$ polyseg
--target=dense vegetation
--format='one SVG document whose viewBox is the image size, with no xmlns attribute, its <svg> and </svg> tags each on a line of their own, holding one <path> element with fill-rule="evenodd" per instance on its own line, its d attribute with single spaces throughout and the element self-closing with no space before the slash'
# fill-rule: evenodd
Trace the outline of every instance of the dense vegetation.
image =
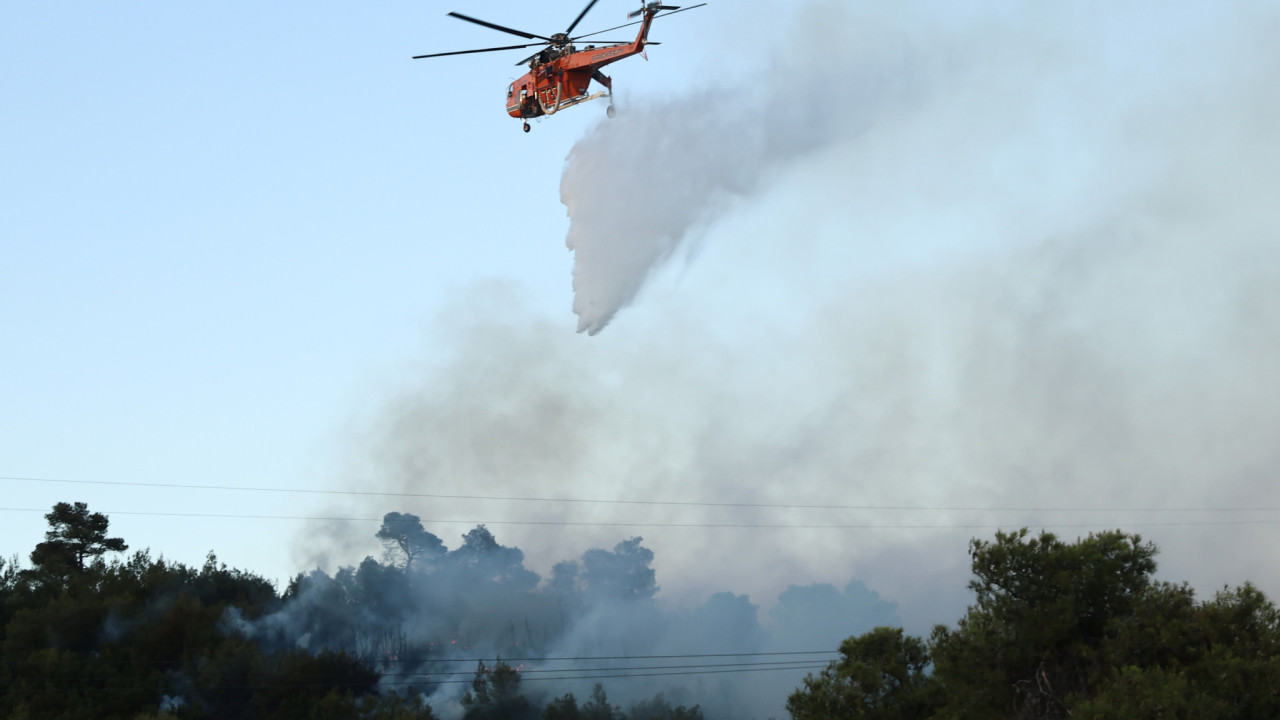
<svg viewBox="0 0 1280 720">
<path fill-rule="evenodd" d="M 841 643 L 841 658 L 790 696 L 788 708 L 795 720 L 938 718 L 976 718 L 1121 720 L 1134 718 L 1241 719 L 1280 717 L 1280 613 L 1264 595 L 1250 585 L 1220 591 L 1211 601 L 1197 601 L 1190 587 L 1154 581 L 1156 547 L 1119 531 L 1100 533 L 1069 544 L 1046 532 L 1034 537 L 1025 531 L 997 534 L 994 541 L 975 540 L 970 544 L 976 601 L 954 628 L 938 626 L 927 641 L 905 635 L 901 629 L 879 628 Z"/>
<path fill-rule="evenodd" d="M 404 596 L 434 577 L 409 568 L 433 563 L 489 579 L 496 593 L 538 582 L 520 564 L 520 551 L 498 545 L 482 526 L 466 534 L 463 546 L 450 553 L 410 515 L 388 514 L 378 536 L 388 547 L 388 565 L 368 559 L 357 568 L 345 568 L 332 578 L 319 572 L 296 577 L 282 595 L 266 579 L 219 564 L 212 552 L 198 569 L 152 557 L 146 550 L 109 562 L 103 555 L 127 551 L 125 539 L 109 537 L 107 516 L 90 512 L 85 503 L 58 503 L 46 517 L 50 530 L 30 555 L 30 567 L 0 559 L 0 717 L 16 720 L 49 718 L 145 720 L 151 718 L 360 718 L 402 720 L 435 718 L 425 699 L 439 684 L 412 680 L 423 676 L 385 658 L 412 653 L 430 656 L 431 648 L 411 646 L 392 628 L 405 617 Z M 568 720 L 701 720 L 699 708 L 673 707 L 660 696 L 634 705 L 627 713 L 609 704 L 601 686 L 583 706 L 569 693 L 544 707 L 521 691 L 520 673 L 500 660 L 492 668 L 481 664 L 461 701 L 464 720 L 547 717 Z M 623 561 L 623 570 L 644 569 L 650 556 L 635 542 L 620 544 L 617 552 L 592 551 L 604 563 Z M 652 587 L 652 578 L 642 572 L 633 587 Z"/>
<path fill-rule="evenodd" d="M 538 578 L 522 568 L 520 551 L 500 546 L 482 526 L 466 534 L 462 546 L 450 552 L 411 515 L 389 513 L 377 535 L 389 551 L 386 564 L 368 559 L 357 568 L 298 576 L 282 595 L 264 578 L 220 565 L 211 553 L 201 569 L 153 558 L 146 550 L 112 561 L 103 556 L 128 550 L 125 540 L 108 536 L 108 519 L 81 504 L 58 503 L 47 516 L 49 532 L 30 554 L 30 566 L 0 559 L 0 718 L 306 718 L 435 719 L 427 700 L 440 687 L 417 662 L 434 656 L 432 646 L 395 629 L 421 620 L 408 605 L 469 574 L 491 585 L 489 592 L 531 602 Z M 1156 547 L 1117 530 L 1070 542 L 1024 530 L 970 543 L 975 602 L 954 627 L 938 626 L 926 640 L 886 626 L 843 641 L 839 659 L 794 692 L 786 704 L 794 720 L 937 718 L 1087 719 L 1154 718 L 1280 718 L 1280 612 L 1261 592 L 1247 584 L 1198 601 L 1189 587 L 1154 580 Z M 456 711 L 468 720 L 702 720 L 702 710 L 673 704 L 660 694 L 624 709 L 612 704 L 599 684 L 587 699 L 524 690 L 520 670 L 498 659 L 492 666 L 479 662 Z M 648 602 L 655 588 L 647 550 L 636 539 L 584 556 L 584 578 L 568 563 L 559 566 L 543 600 L 569 604 L 581 592 L 601 593 L 626 602 Z M 502 631 L 503 647 L 529 647 L 537 631 Z M 446 616 L 449 633 L 465 631 Z"/>
<path fill-rule="evenodd" d="M 279 718 L 290 717 L 335 718 L 430 718 L 431 714 L 418 698 L 375 693 L 379 674 L 341 653 L 312 654 L 296 649 L 272 650 L 224 627 L 224 612 L 233 607 L 244 617 L 260 617 L 282 603 L 271 582 L 219 564 L 211 553 L 201 569 L 153 558 L 143 550 L 122 561 L 104 562 L 103 553 L 127 550 L 123 539 L 107 537 L 107 518 L 80 504 L 59 503 L 47 517 L 51 528 L 31 555 L 31 569 L 19 569 L 15 561 L 0 565 L 0 625 L 3 629 L 3 652 L 0 656 L 0 716 L 11 718 Z"/>
</svg>

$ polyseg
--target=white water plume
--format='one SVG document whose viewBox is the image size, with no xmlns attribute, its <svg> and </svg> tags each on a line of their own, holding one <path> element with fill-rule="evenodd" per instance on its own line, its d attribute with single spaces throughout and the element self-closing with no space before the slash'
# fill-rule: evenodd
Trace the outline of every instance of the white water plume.
<svg viewBox="0 0 1280 720">
<path fill-rule="evenodd" d="M 598 333 L 635 297 L 650 274 L 739 200 L 749 198 L 796 160 L 860 131 L 908 95 L 920 75 L 908 66 L 904 48 L 852 52 L 850 42 L 868 34 L 855 28 L 848 13 L 833 5 L 807 7 L 800 14 L 782 57 L 751 76 L 751 83 L 715 88 L 663 101 L 649 101 L 597 126 L 572 148 L 561 182 L 561 198 L 572 220 L 566 244 L 575 254 L 573 273 L 574 303 L 579 332 Z M 832 26 L 848 29 L 848 33 L 832 32 Z"/>
</svg>

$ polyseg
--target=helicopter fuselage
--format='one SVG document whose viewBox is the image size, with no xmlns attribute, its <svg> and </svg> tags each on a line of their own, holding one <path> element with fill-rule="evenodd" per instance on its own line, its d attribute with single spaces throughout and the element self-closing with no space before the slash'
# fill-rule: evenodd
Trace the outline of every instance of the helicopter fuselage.
<svg viewBox="0 0 1280 720">
<path fill-rule="evenodd" d="M 447 13 L 450 17 L 535 42 L 513 45 L 415 55 L 412 59 L 420 59 L 514 50 L 540 46 L 545 47 L 515 65 L 528 65 L 529 71 L 508 86 L 505 107 L 511 117 L 524 120 L 523 131 L 530 132 L 529 119 L 553 114 L 564 108 L 604 96 L 612 97 L 612 80 L 599 70 L 605 66 L 636 54 L 642 54 L 650 43 L 647 39 L 653 19 L 704 6 L 706 2 L 687 7 L 663 5 L 662 0 L 652 0 L 627 16 L 642 19 L 609 29 L 574 37 L 573 30 L 599 0 L 589 0 L 586 6 L 564 32 L 545 36 L 507 27 L 456 12 Z M 598 41 L 579 50 L 575 41 L 639 24 L 640 28 L 631 42 Z M 590 88 L 593 80 L 605 88 L 592 94 Z M 606 110 L 613 117 L 614 109 L 611 103 Z"/>
<path fill-rule="evenodd" d="M 507 91 L 506 108 L 509 116 L 526 119 L 554 114 L 558 110 L 606 95 L 611 93 L 611 80 L 599 70 L 604 66 L 644 51 L 650 26 L 658 7 L 645 9 L 643 21 L 635 39 L 630 43 L 599 46 L 589 45 L 580 50 L 571 45 L 565 48 L 549 48 L 530 59 L 530 71 L 510 84 Z M 591 95 L 588 88 L 593 78 L 605 86 L 605 90 Z"/>
</svg>

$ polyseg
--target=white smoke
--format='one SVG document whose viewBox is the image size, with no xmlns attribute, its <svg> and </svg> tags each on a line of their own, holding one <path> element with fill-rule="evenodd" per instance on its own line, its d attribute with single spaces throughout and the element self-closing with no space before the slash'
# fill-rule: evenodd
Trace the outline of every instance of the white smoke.
<svg viewBox="0 0 1280 720">
<path fill-rule="evenodd" d="M 843 591 L 825 583 L 790 587 L 781 594 L 766 626 L 749 598 L 721 591 L 697 607 L 681 608 L 653 601 L 658 588 L 653 554 L 638 537 L 616 543 L 611 551 L 596 547 L 554 566 L 551 577 L 542 578 L 525 567 L 523 551 L 503 545 L 483 527 L 468 532 L 461 547 L 441 552 L 410 569 L 380 564 L 370 558 L 330 575 L 317 571 L 295 579 L 286 602 L 274 613 L 249 621 L 232 608 L 224 615 L 224 628 L 271 647 L 346 651 L 382 672 L 386 688 L 403 690 L 417 682 L 414 692 L 425 692 L 441 718 L 462 717 L 461 698 L 477 659 L 507 658 L 526 675 L 525 694 L 537 706 L 570 691 L 584 700 L 602 679 L 612 700 L 625 706 L 660 694 L 678 704 L 701 705 L 709 719 L 740 717 L 739 708 L 781 710 L 782 701 L 809 670 L 818 669 L 833 657 L 837 639 L 879 626 L 900 624 L 895 607 L 858 581 L 849 582 Z M 662 669 L 663 659 L 679 673 L 627 673 L 624 666 L 647 662 L 650 671 Z M 767 677 L 721 677 L 727 663 Z"/>
<path fill-rule="evenodd" d="M 794 35 L 816 41 L 766 46 L 759 85 L 739 84 L 635 111 L 583 139 L 565 175 L 583 331 L 597 331 L 639 290 L 654 267 L 706 235 L 679 288 L 635 308 L 626 330 L 591 340 L 565 333 L 515 300 L 439 335 L 447 352 L 387 404 L 363 451 L 362 488 L 460 495 L 404 507 L 429 518 L 553 523 L 502 527 L 540 573 L 584 544 L 610 548 L 624 532 L 643 533 L 663 583 L 658 599 L 700 603 L 724 589 L 766 604 L 790 584 L 862 582 L 892 603 L 912 633 L 957 619 L 966 601 L 966 540 L 1002 527 L 1047 527 L 1069 537 L 1108 527 L 1137 531 L 1160 545 L 1162 576 L 1207 590 L 1248 580 L 1279 596 L 1274 512 L 1210 512 L 1210 508 L 1272 506 L 1280 459 L 1280 156 L 1280 14 L 1273 4 L 1084 3 L 1031 5 L 884 4 L 852 10 L 847 2 L 802 4 Z M 771 507 L 669 506 L 481 500 L 478 496 L 764 504 Z M 789 92 L 771 54 L 779 67 L 809 69 Z M 923 511 L 857 510 L 840 506 L 925 506 Z M 758 114 L 739 119 L 739 97 Z M 828 93 L 813 105 L 804 91 Z"/>
<path fill-rule="evenodd" d="M 453 312 L 468 321 L 439 336 L 448 353 L 393 400 L 372 434 L 365 482 L 408 491 L 517 496 L 956 506 L 1148 506 L 1158 498 L 1184 505 L 1250 504 L 1280 465 L 1271 439 L 1280 413 L 1280 241 L 1280 57 L 1269 39 L 1280 15 L 1250 5 L 1074 4 L 1050 8 L 970 7 L 954 18 L 932 2 L 867 8 L 856 19 L 842 2 L 801 5 L 794 37 L 775 52 L 823 81 L 823 113 L 804 101 L 807 75 L 786 98 L 768 97 L 779 81 L 761 82 L 757 134 L 724 93 L 677 100 L 600 129 L 578 150 L 567 177 L 594 166 L 604 176 L 574 201 L 573 237 L 611 221 L 608 210 L 633 212 L 638 221 L 580 241 L 620 241 L 626 253 L 598 243 L 600 267 L 617 267 L 629 284 L 577 268 L 603 300 L 582 328 L 596 331 L 639 286 L 646 271 L 704 226 L 711 236 L 677 292 L 648 304 L 630 331 L 585 343 L 504 297 L 500 313 Z M 422 517 L 630 522 L 884 522 L 980 524 L 952 531 L 923 529 L 831 547 L 831 532 L 789 532 L 785 542 L 757 533 L 681 530 L 645 535 L 666 566 L 667 588 L 773 596 L 787 582 L 847 582 L 852 565 L 877 569 L 867 584 L 901 604 L 908 621 L 945 622 L 963 593 L 964 542 L 993 523 L 1122 525 L 1154 520 L 1220 520 L 1222 515 L 988 513 L 875 514 L 668 508 L 658 518 L 632 506 L 486 503 L 454 501 Z M 1242 542 L 1267 526 L 1218 527 L 1200 548 L 1175 546 L 1193 536 L 1168 531 L 1167 563 L 1190 581 L 1255 579 L 1265 588 L 1280 587 L 1262 558 L 1200 564 L 1201 548 Z M 617 539 L 607 531 L 553 526 L 512 533 L 531 558 L 555 558 L 584 533 L 603 545 Z M 958 590 L 943 603 L 934 576 L 896 572 L 902 558 L 949 573 Z M 596 144 L 632 159 L 613 167 L 592 149 Z M 649 141 L 623 144 L 621 127 Z"/>
</svg>

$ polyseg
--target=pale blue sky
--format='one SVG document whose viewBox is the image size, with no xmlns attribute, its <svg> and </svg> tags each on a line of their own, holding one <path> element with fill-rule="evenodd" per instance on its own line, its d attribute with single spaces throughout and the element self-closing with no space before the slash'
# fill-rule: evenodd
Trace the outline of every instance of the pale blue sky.
<svg viewBox="0 0 1280 720">
<path fill-rule="evenodd" d="M 581 4 L 421 0 L 377 3 L 10 3 L 0 21 L 0 476 L 76 480 L 550 496 L 1040 508 L 1267 504 L 1254 485 L 1276 460 L 1249 429 L 1275 428 L 1271 334 L 1274 287 L 1254 276 L 1274 264 L 1277 215 L 1258 200 L 1280 187 L 1273 170 L 1276 52 L 1258 37 L 1277 23 L 1275 3 L 1089 4 L 1053 9 L 1030 3 L 907 3 L 891 9 L 851 2 L 721 2 L 656 23 L 650 57 L 611 65 L 620 108 L 658 108 L 656 129 L 686 158 L 704 152 L 682 129 L 712 118 L 795 130 L 811 112 L 840 128 L 813 149 L 765 168 L 757 189 L 732 198 L 600 336 L 576 335 L 560 178 L 568 151 L 605 118 L 601 101 L 538 123 L 527 136 L 502 106 L 520 51 L 414 61 L 415 54 L 506 44 L 509 37 L 445 17 L 450 9 L 543 35 L 564 29 Z M 908 603 L 908 622 L 947 622 L 962 593 L 969 525 L 1205 520 L 1205 515 L 809 515 L 789 509 L 779 523 L 897 522 L 944 525 L 921 531 L 781 531 L 752 540 L 707 530 L 664 543 L 661 532 L 622 528 L 547 530 L 495 525 L 498 539 L 527 548 L 534 569 L 640 532 L 656 548 L 659 583 L 670 593 L 733 589 L 766 604 L 787 583 L 866 581 L 888 599 Z M 501 522 L 531 508 L 343 502 L 320 497 L 0 481 L 5 507 L 45 509 L 63 499 L 108 511 L 375 516 L 392 509 Z M 319 541 L 301 522 L 117 515 L 111 527 L 133 545 L 196 564 L 210 548 L 230 564 L 283 580 L 321 555 L 287 547 Z M 1151 529 L 1177 575 L 1210 587 L 1251 578 L 1280 591 L 1265 557 L 1223 563 L 1213 553 L 1275 535 L 1270 526 Z M 564 388 L 575 434 L 484 435 L 484 409 L 506 402 L 532 418 L 546 388 Z M 26 555 L 45 529 L 39 512 L 0 513 L 0 553 Z M 458 468 L 492 453 L 504 477 L 405 479 L 405 467 Z M 374 551 L 371 524 L 334 540 L 341 563 Z M 579 30 L 619 25 L 634 3 L 601 0 Z M 713 553 L 743 544 L 758 561 L 736 565 Z M 412 441 L 407 416 L 436 433 Z M 898 101 L 876 100 L 878 88 L 902 85 Z M 428 527 L 452 545 L 462 526 Z M 815 77 L 826 94 L 797 95 Z M 545 518 L 584 520 L 562 506 Z M 600 507 L 586 519 L 619 519 Z"/>
<path fill-rule="evenodd" d="M 423 349 L 425 323 L 451 295 L 476 282 L 495 278 L 523 285 L 539 308 L 568 316 L 570 259 L 562 244 L 567 221 L 558 199 L 557 176 L 572 139 L 603 114 L 603 105 L 570 112 L 526 136 L 502 108 L 513 53 L 411 62 L 413 53 L 505 43 L 506 37 L 444 17 L 449 7 L 436 2 L 217 4 L 132 2 L 122 4 L 24 3 L 7 6 L 0 28 L 0 88 L 7 110 L 0 119 L 4 242 L 0 254 L 0 334 L 3 338 L 3 474 L 72 479 L 311 486 L 345 420 L 386 370 Z M 243 527 L 118 518 L 112 521 L 131 541 L 193 561 L 193 548 L 216 548 L 238 564 L 276 574 L 281 566 L 232 550 Z M 244 498 L 4 483 L 7 506 L 44 507 L 59 499 L 87 498 L 103 509 L 175 509 L 208 502 L 243 506 Z M 578 9 L 529 11 L 528 3 L 468 2 L 466 10 L 541 34 L 571 22 Z M 6 512 L 3 552 L 25 552 L 39 539 L 42 517 Z M 201 537 L 177 544 L 138 527 L 197 529 Z M 591 20 L 618 24 L 624 7 L 599 7 Z"/>
</svg>

